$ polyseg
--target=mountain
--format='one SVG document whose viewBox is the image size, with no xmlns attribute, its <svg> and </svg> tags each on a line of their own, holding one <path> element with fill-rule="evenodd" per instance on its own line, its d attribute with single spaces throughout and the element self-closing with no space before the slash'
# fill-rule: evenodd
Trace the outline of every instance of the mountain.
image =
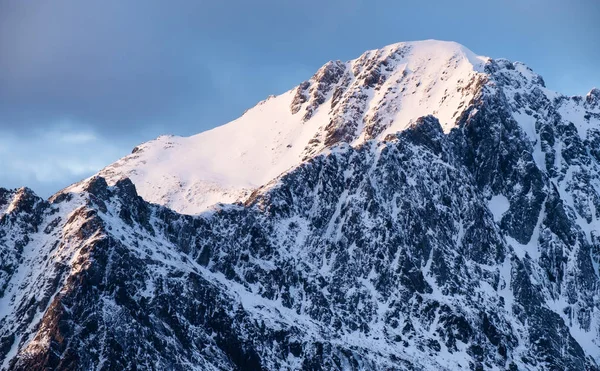
<svg viewBox="0 0 600 371">
<path fill-rule="evenodd" d="M 132 154 L 116 162 L 100 172 L 111 184 L 125 176 L 134 182 L 141 196 L 148 201 L 165 205 L 180 213 L 195 214 L 204 211 L 219 202 L 228 203 L 247 199 L 251 192 L 306 160 L 342 142 L 356 146 L 370 139 L 382 139 L 388 134 L 403 130 L 413 121 L 428 114 L 436 114 L 446 132 L 456 125 L 456 120 L 475 96 L 477 87 L 485 77 L 483 70 L 487 58 L 478 56 L 456 43 L 433 41 L 401 43 L 366 52 L 357 59 L 348 62 L 334 61 L 325 64 L 312 78 L 280 96 L 268 98 L 231 123 L 188 138 L 163 136 L 135 148 Z"/>
<path fill-rule="evenodd" d="M 0 361 L 4 370 L 64 369 L 281 370 L 600 370 L 600 90 L 594 89 L 586 97 L 567 97 L 546 88 L 543 79 L 522 63 L 479 57 L 456 43 L 426 41 L 396 44 L 366 53 L 352 62 L 328 62 L 311 79 L 287 93 L 260 103 L 234 122 L 190 138 L 163 137 L 136 147 L 132 154 L 44 201 L 27 188 L 0 191 Z"/>
</svg>

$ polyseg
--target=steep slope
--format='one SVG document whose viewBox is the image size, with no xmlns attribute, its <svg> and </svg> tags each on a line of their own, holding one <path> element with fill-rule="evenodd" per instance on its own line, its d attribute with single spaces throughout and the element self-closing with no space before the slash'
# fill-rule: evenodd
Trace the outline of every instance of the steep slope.
<svg viewBox="0 0 600 371">
<path fill-rule="evenodd" d="M 445 132 L 454 127 L 457 119 L 477 92 L 477 87 L 484 79 L 483 68 L 486 58 L 477 56 L 459 44 L 432 40 L 428 41 L 394 44 L 378 50 L 368 51 L 358 58 L 347 62 L 335 61 L 325 64 L 312 78 L 280 96 L 272 97 L 260 103 L 233 122 L 189 138 L 163 136 L 135 148 L 132 154 L 107 167 L 99 173 L 112 183 L 124 176 L 131 178 L 145 200 L 168 206 L 179 212 L 193 214 L 203 211 L 217 202 L 232 202 L 245 197 L 255 189 L 302 162 L 339 142 L 359 144 L 370 138 L 382 138 L 386 135 L 406 128 L 410 121 L 424 115 L 433 114 L 439 118 Z"/>
</svg>

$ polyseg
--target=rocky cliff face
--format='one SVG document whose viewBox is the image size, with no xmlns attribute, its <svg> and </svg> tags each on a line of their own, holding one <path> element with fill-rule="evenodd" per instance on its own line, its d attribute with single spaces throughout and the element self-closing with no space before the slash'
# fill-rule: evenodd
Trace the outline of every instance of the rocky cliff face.
<svg viewBox="0 0 600 371">
<path fill-rule="evenodd" d="M 0 360 L 4 369 L 25 370 L 47 369 L 350 370 L 419 370 L 423 369 L 524 370 L 600 370 L 599 186 L 600 94 L 596 89 L 585 97 L 568 98 L 547 90 L 542 79 L 522 64 L 489 59 L 470 83 L 469 97 L 452 127 L 430 114 L 402 125 L 402 130 L 391 132 L 394 123 L 344 120 L 327 122 L 323 136 L 327 151 L 303 152 L 306 160 L 248 194 L 241 202 L 219 206 L 198 215 L 184 215 L 141 198 L 131 180 L 108 181 L 96 176 L 43 201 L 26 189 L 0 192 Z M 333 62 L 319 72 L 322 84 L 306 83 L 288 110 L 308 122 L 319 115 L 322 96 L 336 96 L 334 84 L 343 83 L 347 69 Z M 365 77 L 360 84 L 383 86 L 381 66 L 351 73 Z M 362 141 L 344 136 L 366 122 Z"/>
</svg>

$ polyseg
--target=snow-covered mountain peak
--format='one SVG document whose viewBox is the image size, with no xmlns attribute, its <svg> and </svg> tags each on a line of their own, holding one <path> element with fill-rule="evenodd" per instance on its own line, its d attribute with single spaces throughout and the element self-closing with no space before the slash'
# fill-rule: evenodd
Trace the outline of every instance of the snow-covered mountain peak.
<svg viewBox="0 0 600 371">
<path fill-rule="evenodd" d="M 485 64 L 490 60 L 490 58 L 478 55 L 459 43 L 451 41 L 443 41 L 431 39 L 427 40 L 406 42 L 402 42 L 391 44 L 379 49 L 375 49 L 367 51 L 360 57 L 350 62 L 355 62 L 361 59 L 376 55 L 387 57 L 393 57 L 398 54 L 403 54 L 407 61 L 414 64 L 418 64 L 424 62 L 431 65 L 431 60 L 441 62 L 445 60 L 456 59 L 463 59 L 469 62 L 475 71 L 483 72 Z M 442 67 L 439 63 L 437 67 Z"/>
<path fill-rule="evenodd" d="M 600 106 L 600 89 L 596 88 L 593 88 L 586 96 L 586 102 L 589 106 L 596 107 Z"/>
<path fill-rule="evenodd" d="M 312 154 L 325 147 L 340 141 L 351 142 L 380 137 L 383 132 L 393 132 L 405 129 L 410 121 L 424 115 L 433 114 L 439 118 L 446 132 L 453 128 L 460 110 L 468 101 L 474 91 L 472 83 L 483 78 L 484 67 L 489 58 L 478 56 L 458 43 L 429 40 L 393 44 L 380 49 L 367 51 L 358 58 L 344 64 L 340 61 L 327 63 L 310 79 L 295 89 L 295 96 L 291 106 L 292 114 L 300 113 L 305 121 L 311 118 L 319 107 L 330 108 L 328 125 L 317 134 L 308 153 Z"/>
<path fill-rule="evenodd" d="M 333 61 L 326 63 L 308 80 L 288 92 L 266 99 L 247 111 L 238 119 L 227 124 L 191 137 L 163 136 L 136 147 L 131 154 L 102 170 L 100 174 L 112 182 L 125 176 L 133 180 L 141 196 L 152 202 L 166 205 L 182 213 L 196 214 L 219 202 L 226 203 L 244 199 L 254 190 L 308 159 L 328 150 L 337 143 L 348 143 L 354 146 L 371 139 L 383 139 L 386 135 L 404 130 L 420 116 L 433 115 L 438 118 L 444 131 L 449 132 L 487 79 L 484 69 L 490 58 L 478 56 L 463 46 L 453 42 L 427 40 L 422 41 L 397 43 L 363 53 L 360 57 L 347 62 Z"/>
</svg>

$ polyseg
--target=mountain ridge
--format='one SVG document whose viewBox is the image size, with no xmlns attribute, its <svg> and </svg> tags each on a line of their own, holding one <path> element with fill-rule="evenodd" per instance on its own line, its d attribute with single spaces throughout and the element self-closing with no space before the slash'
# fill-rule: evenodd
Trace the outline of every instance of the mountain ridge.
<svg viewBox="0 0 600 371">
<path fill-rule="evenodd" d="M 305 160 L 326 150 L 339 141 L 358 144 L 366 139 L 384 136 L 396 130 L 402 130 L 410 120 L 433 113 L 449 118 L 461 104 L 465 107 L 474 94 L 468 82 L 483 68 L 483 61 L 458 43 L 431 41 L 399 43 L 363 53 L 359 58 L 346 62 L 336 61 L 328 62 L 310 79 L 282 95 L 264 100 L 233 122 L 188 138 L 165 136 L 137 147 L 135 153 L 102 170 L 100 174 L 110 179 L 117 179 L 125 175 L 133 179 L 143 196 L 149 201 L 168 205 L 178 211 L 193 214 L 204 210 L 217 202 L 233 202 L 249 195 L 253 189 L 262 185 Z M 197 167 L 191 176 L 169 160 L 170 155 L 179 160 L 188 158 L 184 169 Z M 445 93 L 443 89 L 454 88 L 460 79 L 464 79 L 465 92 Z M 452 124 L 444 122 L 444 126 L 448 131 Z M 436 99 L 442 102 L 429 104 Z M 430 96 L 435 92 L 435 99 Z"/>
<path fill-rule="evenodd" d="M 365 52 L 358 58 L 347 62 L 331 61 L 320 68 L 312 78 L 280 96 L 268 98 L 245 112 L 243 116 L 230 123 L 191 137 L 164 136 L 136 147 L 135 153 L 120 160 L 102 170 L 100 174 L 113 182 L 123 176 L 131 177 L 146 200 L 166 205 L 180 212 L 196 214 L 216 203 L 242 201 L 255 189 L 314 155 L 321 153 L 340 141 L 355 145 L 372 138 L 382 139 L 387 135 L 406 128 L 409 123 L 424 115 L 433 114 L 441 121 L 446 132 L 456 125 L 460 115 L 483 86 L 496 83 L 492 65 L 510 67 L 520 75 L 515 79 L 523 85 L 539 84 L 543 94 L 555 99 L 559 94 L 546 89 L 543 79 L 523 63 L 477 56 L 460 44 L 428 40 L 419 42 L 399 43 Z M 190 175 L 184 169 L 197 167 Z M 175 164 L 187 158 L 185 166 Z"/>
</svg>

